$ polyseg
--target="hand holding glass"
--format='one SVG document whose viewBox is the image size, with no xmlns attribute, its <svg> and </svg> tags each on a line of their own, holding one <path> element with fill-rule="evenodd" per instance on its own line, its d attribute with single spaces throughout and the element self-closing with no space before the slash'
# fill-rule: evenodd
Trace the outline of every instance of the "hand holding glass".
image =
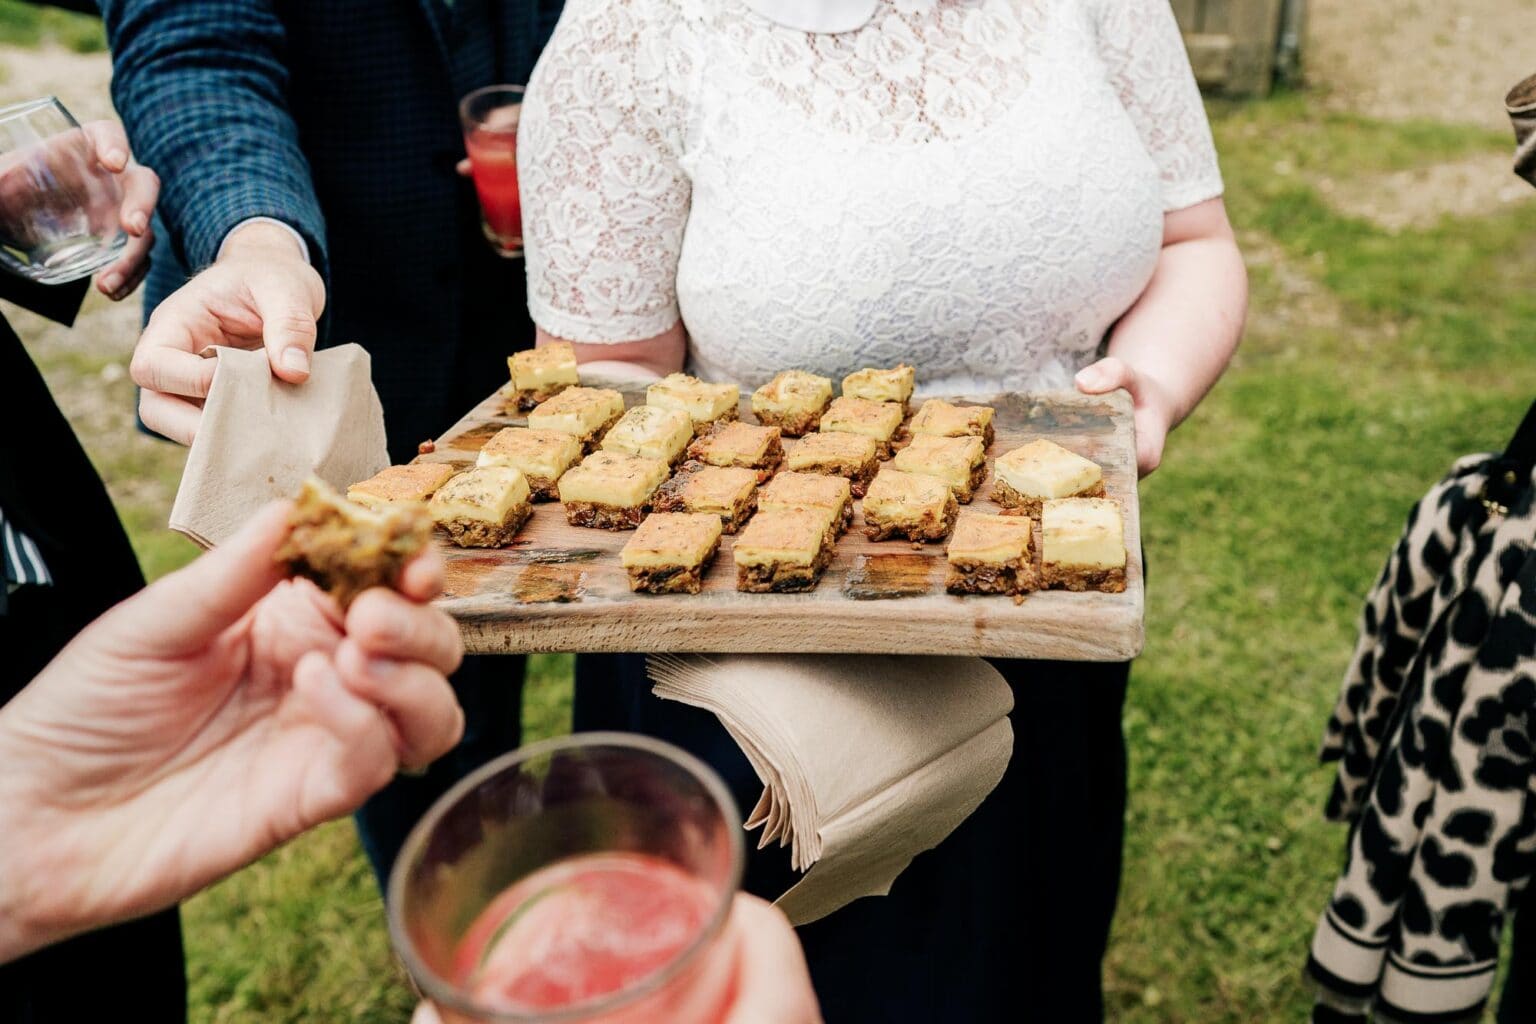
<svg viewBox="0 0 1536 1024">
<path fill-rule="evenodd" d="M 706 767 L 679 749 L 641 737 L 591 732 L 535 745 L 490 763 L 446 794 L 414 829 L 392 872 L 388 898 L 392 937 L 412 975 L 449 1024 L 714 1024 L 726 1016 L 735 979 L 735 949 L 722 937 L 743 866 L 740 819 L 723 783 Z"/>
<path fill-rule="evenodd" d="M 0 110 L 0 264 L 17 274 L 45 284 L 57 284 L 84 278 L 113 262 L 128 242 L 120 223 L 123 192 L 120 177 L 104 167 L 89 136 L 57 99 L 51 97 Z"/>
<path fill-rule="evenodd" d="M 522 86 L 498 85 L 480 89 L 466 96 L 459 106 L 466 147 L 481 208 L 484 234 L 498 254 L 509 259 L 524 255 L 516 150 L 517 133 L 524 90 Z"/>
</svg>

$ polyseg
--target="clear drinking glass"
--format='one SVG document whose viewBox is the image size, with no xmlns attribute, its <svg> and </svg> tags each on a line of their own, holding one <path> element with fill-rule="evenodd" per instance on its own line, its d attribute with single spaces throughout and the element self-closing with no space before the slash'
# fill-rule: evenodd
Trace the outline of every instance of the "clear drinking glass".
<svg viewBox="0 0 1536 1024">
<path fill-rule="evenodd" d="M 85 278 L 115 260 L 128 239 L 119 222 L 123 194 L 118 177 L 100 165 L 92 144 L 79 124 L 55 97 L 46 97 L 0 110 L 0 264 L 20 275 L 47 285 Z"/>
<path fill-rule="evenodd" d="M 493 85 L 471 92 L 460 102 L 460 115 L 473 176 L 482 211 L 482 225 L 485 236 L 499 255 L 510 259 L 523 256 L 523 239 L 516 155 L 516 141 L 524 87 L 515 85 Z"/>
<path fill-rule="evenodd" d="M 485 765 L 440 799 L 412 831 L 392 871 L 387 892 L 392 941 L 418 986 L 450 1024 L 713 1024 L 724 1018 L 735 980 L 734 949 L 722 936 L 744 865 L 740 819 L 728 790 L 708 767 L 676 747 L 644 737 L 614 733 L 584 733 L 528 746 Z"/>
</svg>

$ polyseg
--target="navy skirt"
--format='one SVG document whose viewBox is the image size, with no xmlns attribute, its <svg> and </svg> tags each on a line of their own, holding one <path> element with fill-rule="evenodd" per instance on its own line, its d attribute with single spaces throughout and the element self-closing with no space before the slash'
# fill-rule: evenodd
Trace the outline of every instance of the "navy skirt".
<svg viewBox="0 0 1536 1024">
<path fill-rule="evenodd" d="M 1000 784 L 971 817 L 937 848 L 917 857 L 885 897 L 868 897 L 799 930 L 827 1024 L 917 1024 L 1035 1020 L 1060 1024 L 1103 1020 L 1101 965 L 1118 892 L 1126 797 L 1126 757 L 1121 722 L 1130 664 L 994 660 L 1015 693 L 1013 758 Z M 578 657 L 575 729 L 618 729 L 643 733 L 686 748 L 721 772 L 743 811 L 755 805 L 762 788 L 749 764 L 712 713 L 651 696 L 640 655 L 589 655 Z M 772 900 L 799 878 L 789 867 L 787 849 L 749 851 L 745 889 Z"/>
</svg>

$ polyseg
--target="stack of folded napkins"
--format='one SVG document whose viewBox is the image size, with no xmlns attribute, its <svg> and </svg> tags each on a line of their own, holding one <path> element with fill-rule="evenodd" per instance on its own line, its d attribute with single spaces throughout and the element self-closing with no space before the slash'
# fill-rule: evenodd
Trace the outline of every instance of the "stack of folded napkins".
<svg viewBox="0 0 1536 1024">
<path fill-rule="evenodd" d="M 811 922 L 860 897 L 884 894 L 916 854 L 935 846 L 962 822 L 999 782 L 1012 753 L 1011 690 L 994 667 L 977 658 L 869 656 L 653 656 L 649 669 L 656 695 L 712 711 L 739 744 L 765 787 L 745 826 L 762 829 L 760 848 L 774 841 L 791 846 L 793 867 L 809 873 L 777 902 L 796 925 Z"/>
</svg>

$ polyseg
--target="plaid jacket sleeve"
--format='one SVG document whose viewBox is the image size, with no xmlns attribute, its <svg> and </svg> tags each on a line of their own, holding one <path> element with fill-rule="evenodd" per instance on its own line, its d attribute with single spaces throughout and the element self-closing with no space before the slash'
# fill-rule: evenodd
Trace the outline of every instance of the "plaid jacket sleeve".
<svg viewBox="0 0 1536 1024">
<path fill-rule="evenodd" d="M 251 217 L 271 217 L 293 226 L 307 241 L 314 266 L 327 278 L 325 225 L 295 125 L 286 104 L 285 30 L 271 0 L 100 0 L 113 58 L 112 96 L 140 162 L 156 170 L 163 182 L 158 211 L 169 229 L 184 265 L 194 271 L 213 262 L 228 231 Z"/>
<path fill-rule="evenodd" d="M 538 37 L 536 41 L 536 53 L 541 51 L 553 32 L 563 11 L 565 0 L 539 0 Z"/>
</svg>

